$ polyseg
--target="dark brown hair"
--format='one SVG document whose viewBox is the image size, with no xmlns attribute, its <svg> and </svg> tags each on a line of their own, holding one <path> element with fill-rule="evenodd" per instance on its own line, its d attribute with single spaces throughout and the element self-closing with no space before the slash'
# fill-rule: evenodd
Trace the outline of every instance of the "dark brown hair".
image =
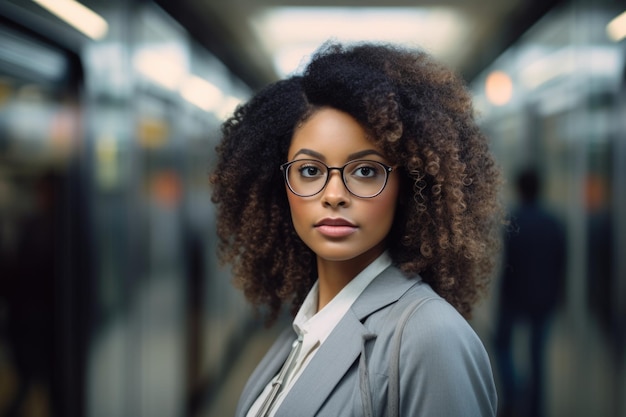
<svg viewBox="0 0 626 417">
<path fill-rule="evenodd" d="M 364 126 L 375 144 L 383 150 L 387 159 L 400 169 L 403 187 L 387 246 L 395 265 L 409 275 L 417 273 L 461 313 L 467 316 L 490 279 L 495 260 L 500 212 L 497 196 L 500 178 L 486 139 L 476 125 L 470 95 L 460 78 L 423 52 L 388 45 L 360 44 L 349 46 L 328 43 L 319 50 L 301 76 L 294 76 L 268 86 L 239 108 L 222 126 L 223 139 L 217 149 L 219 161 L 212 175 L 213 199 L 218 208 L 219 255 L 223 262 L 232 264 L 236 282 L 254 306 L 269 306 L 269 320 L 273 319 L 284 304 L 291 304 L 294 311 L 298 308 L 317 277 L 315 255 L 298 237 L 292 224 L 284 183 L 279 167 L 286 159 L 294 129 L 320 107 L 328 106 L 348 113 Z"/>
</svg>

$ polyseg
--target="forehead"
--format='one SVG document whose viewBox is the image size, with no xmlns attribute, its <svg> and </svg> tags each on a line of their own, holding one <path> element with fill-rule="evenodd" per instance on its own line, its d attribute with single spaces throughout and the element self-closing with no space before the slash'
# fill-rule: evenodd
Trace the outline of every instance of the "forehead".
<svg viewBox="0 0 626 417">
<path fill-rule="evenodd" d="M 366 131 L 353 117 L 346 113 L 335 109 L 326 107 L 318 110 L 314 113 L 294 131 L 288 154 L 290 159 L 301 149 L 309 149 L 324 155 L 327 158 L 340 157 L 367 149 L 379 150 L 370 140 Z"/>
</svg>

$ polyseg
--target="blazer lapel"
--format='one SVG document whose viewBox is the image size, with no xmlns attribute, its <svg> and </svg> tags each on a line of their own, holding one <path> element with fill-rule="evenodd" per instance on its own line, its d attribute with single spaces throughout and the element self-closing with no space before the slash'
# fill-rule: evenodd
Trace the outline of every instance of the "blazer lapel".
<svg viewBox="0 0 626 417">
<path fill-rule="evenodd" d="M 390 267 L 381 273 L 363 292 L 327 338 L 277 410 L 275 417 L 314 416 L 337 384 L 359 356 L 362 348 L 364 337 L 368 339 L 376 336 L 362 323 L 364 319 L 372 313 L 398 300 L 405 292 L 419 281 L 419 277 L 406 278 L 396 267 Z"/>
<path fill-rule="evenodd" d="M 276 375 L 286 359 L 291 349 L 291 345 L 297 336 L 290 325 L 280 335 L 251 375 L 241 395 L 238 408 L 235 415 L 238 417 L 244 417 L 254 402 L 272 378 Z"/>
<path fill-rule="evenodd" d="M 335 386 L 360 354 L 364 336 L 368 331 L 353 313 L 349 310 L 319 349 L 307 367 L 300 376 L 277 410 L 276 417 L 313 416 L 317 411 L 332 391 Z"/>
</svg>

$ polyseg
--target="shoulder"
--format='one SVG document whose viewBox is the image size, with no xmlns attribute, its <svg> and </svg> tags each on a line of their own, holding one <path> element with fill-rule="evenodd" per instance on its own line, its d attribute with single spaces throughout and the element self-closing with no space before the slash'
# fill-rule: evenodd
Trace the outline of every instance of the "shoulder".
<svg viewBox="0 0 626 417">
<path fill-rule="evenodd" d="M 402 350 L 406 347 L 414 349 L 414 358 L 428 357 L 431 350 L 436 354 L 446 354 L 461 350 L 485 356 L 484 346 L 470 325 L 462 315 L 418 276 L 408 277 L 396 268 L 389 268 L 381 279 L 375 280 L 359 302 L 361 306 L 365 305 L 369 312 L 363 323 L 369 333 L 376 335 L 377 345 L 382 347 L 382 356 L 397 333 L 401 335 Z"/>
<path fill-rule="evenodd" d="M 436 351 L 448 351 L 452 349 L 464 347 L 484 351 L 482 343 L 466 319 L 450 304 L 436 293 L 426 283 L 419 283 L 400 299 L 392 314 L 395 320 L 403 320 L 402 327 L 402 343 L 418 343 L 424 348 L 430 348 Z"/>
<path fill-rule="evenodd" d="M 413 349 L 414 358 L 423 357 L 431 358 L 431 352 L 438 355 L 451 353 L 462 350 L 475 353 L 481 356 L 485 354 L 484 346 L 468 322 L 455 308 L 439 295 L 427 284 L 419 279 L 394 302 L 375 312 L 367 319 L 365 324 L 371 332 L 377 335 L 378 343 L 388 346 L 392 339 L 399 333 L 401 337 L 402 349 Z"/>
<path fill-rule="evenodd" d="M 408 303 L 403 299 L 399 301 L 400 305 L 409 305 L 409 312 L 398 316 L 399 322 L 390 338 L 399 340 L 399 349 L 391 342 L 392 349 L 398 357 L 402 409 L 413 411 L 415 415 L 421 415 L 417 410 L 434 415 L 495 416 L 496 398 L 495 387 L 489 358 L 482 342 L 470 325 L 452 306 L 428 288 L 416 288 L 413 296 L 409 293 L 405 296 L 416 301 Z"/>
</svg>

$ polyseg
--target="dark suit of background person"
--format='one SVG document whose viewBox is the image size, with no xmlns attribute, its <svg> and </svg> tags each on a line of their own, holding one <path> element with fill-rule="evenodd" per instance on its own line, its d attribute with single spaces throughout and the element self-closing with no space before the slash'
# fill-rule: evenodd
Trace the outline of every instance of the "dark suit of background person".
<svg viewBox="0 0 626 417">
<path fill-rule="evenodd" d="M 503 388 L 501 394 L 502 416 L 517 416 L 542 417 L 544 404 L 544 353 L 550 319 L 558 304 L 564 278 L 565 266 L 566 240 L 564 230 L 556 218 L 540 205 L 538 199 L 540 188 L 539 176 L 532 170 L 525 170 L 517 177 L 516 184 L 521 203 L 511 213 L 511 221 L 504 239 L 504 252 L 498 322 L 496 333 L 496 354 Z M 523 323 L 530 327 L 530 371 L 528 384 L 524 387 L 519 387 L 513 355 L 512 338 L 514 327 Z"/>
<path fill-rule="evenodd" d="M 59 277 L 59 265 L 58 252 L 55 245 L 59 232 L 60 194 L 61 183 L 59 177 L 52 173 L 47 173 L 35 180 L 34 187 L 35 210 L 21 221 L 15 258 L 7 268 L 7 277 L 2 277 L 3 286 L 0 297 L 4 298 L 7 305 L 6 335 L 10 353 L 17 376 L 15 392 L 2 415 L 8 417 L 21 416 L 25 405 L 29 402 L 31 390 L 37 385 L 41 386 L 46 394 L 46 414 L 51 417 L 61 416 L 59 405 L 60 395 L 57 390 L 61 389 L 57 379 L 55 340 L 55 326 L 57 322 L 55 292 Z"/>
</svg>

